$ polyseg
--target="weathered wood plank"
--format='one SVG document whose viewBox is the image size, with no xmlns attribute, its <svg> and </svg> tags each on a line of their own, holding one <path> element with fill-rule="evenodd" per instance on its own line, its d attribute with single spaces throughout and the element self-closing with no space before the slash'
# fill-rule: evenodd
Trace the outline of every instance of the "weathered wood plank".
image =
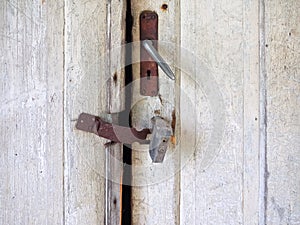
<svg viewBox="0 0 300 225">
<path fill-rule="evenodd" d="M 120 182 L 122 171 L 120 165 L 114 165 L 115 161 L 108 159 L 117 156 L 118 162 L 122 161 L 121 145 L 105 148 L 104 144 L 109 141 L 74 129 L 76 119 L 81 112 L 86 112 L 100 116 L 104 112 L 118 112 L 122 110 L 123 105 L 123 98 L 121 94 L 124 78 L 122 68 L 124 57 L 119 47 L 124 41 L 124 1 L 93 1 L 81 2 L 69 0 L 66 4 L 66 32 L 65 71 L 66 75 L 65 82 L 65 164 L 65 224 L 120 224 L 120 183 L 115 184 L 105 178 L 108 176 Z M 115 48 L 119 48 L 111 52 Z"/>
<path fill-rule="evenodd" d="M 260 103 L 260 76 L 259 63 L 260 59 L 259 50 L 259 13 L 260 1 L 256 0 L 249 1 L 245 0 L 243 2 L 243 90 L 244 88 L 243 97 L 243 105 L 244 109 L 243 114 L 244 119 L 243 124 L 243 199 L 242 197 L 243 221 L 243 225 L 252 225 L 259 224 L 259 218 L 264 215 L 260 210 L 259 203 L 264 200 L 264 196 L 260 196 L 260 187 L 265 184 L 260 182 L 260 157 L 259 157 L 261 149 L 259 148 L 260 138 L 259 122 L 260 120 Z"/>
<path fill-rule="evenodd" d="M 300 112 L 299 108 L 300 78 L 300 2 L 296 0 L 288 1 L 277 0 L 273 1 L 265 0 L 266 41 L 265 50 L 266 55 L 267 93 L 267 170 L 268 174 L 267 181 L 267 203 L 266 220 L 267 224 L 300 224 L 300 178 L 299 174 L 300 166 Z"/>
<path fill-rule="evenodd" d="M 182 90 L 188 90 L 188 95 L 182 91 L 181 104 L 181 145 L 181 199 L 180 216 L 181 224 L 258 224 L 258 178 L 259 174 L 258 153 L 258 122 L 254 119 L 258 117 L 258 105 L 259 100 L 258 91 L 258 3 L 240 0 L 230 1 L 204 1 L 200 3 L 195 1 L 181 6 L 181 39 L 182 47 L 195 56 L 190 58 L 186 54 L 182 54 L 182 64 L 191 63 L 195 68 L 189 68 L 181 75 Z M 216 128 L 222 129 L 222 120 L 225 124 L 224 135 L 218 134 Z M 186 94 L 189 101 L 182 101 Z M 217 99 L 222 97 L 223 104 Z M 218 138 L 221 143 L 218 150 Z M 215 96 L 211 93 L 215 91 Z M 218 91 L 222 95 L 217 95 Z"/>
<path fill-rule="evenodd" d="M 125 109 L 125 92 L 124 88 L 125 78 L 125 49 L 123 45 L 125 44 L 126 1 L 122 0 L 113 0 L 108 2 L 108 7 L 107 17 L 109 21 L 107 24 L 107 44 L 108 42 L 107 50 L 109 50 L 106 62 L 106 76 L 108 78 L 108 104 L 105 108 L 111 113 L 118 113 Z M 112 145 L 108 145 L 106 149 L 106 187 L 105 191 L 106 193 L 105 202 L 106 212 L 105 217 L 107 225 L 114 224 L 121 224 L 122 208 L 122 187 L 121 189 L 123 174 L 123 153 L 122 144 L 116 144 Z"/>
<path fill-rule="evenodd" d="M 75 129 L 76 119 L 81 112 L 88 112 L 96 115 L 106 110 L 106 90 L 104 86 L 105 78 L 105 62 L 101 61 L 104 57 L 106 48 L 106 6 L 104 2 L 90 1 L 86 2 L 70 1 L 66 1 L 65 10 L 65 21 L 66 25 L 65 36 L 65 90 L 64 120 L 65 160 L 64 164 L 65 194 L 65 224 L 104 224 L 104 220 L 105 206 L 104 202 L 105 192 L 105 161 L 104 140 L 90 134 L 79 131 Z M 100 88 L 104 87 L 104 91 Z"/>
<path fill-rule="evenodd" d="M 179 217 L 179 178 L 176 172 L 178 169 L 179 156 L 174 144 L 170 144 L 163 164 L 153 164 L 148 151 L 149 145 L 133 145 L 132 162 L 132 216 L 132 224 L 174 224 L 178 223 Z M 179 121 L 179 111 L 175 108 L 176 88 L 176 84 L 170 79 L 159 69 L 159 96 L 153 97 L 145 97 L 140 95 L 140 87 L 139 82 L 140 75 L 139 60 L 139 47 L 135 47 L 133 53 L 133 62 L 139 62 L 133 65 L 133 76 L 134 82 L 133 86 L 132 125 L 138 129 L 151 127 L 151 118 L 154 116 L 160 116 L 169 121 L 175 121 L 174 114 Z M 155 11 L 158 15 L 158 27 L 159 51 L 162 55 L 170 64 L 173 71 L 175 70 L 178 49 L 176 44 L 179 40 L 179 31 L 180 27 L 178 22 L 180 18 L 178 1 L 141 1 L 135 0 L 131 2 L 133 18 L 133 42 L 139 41 L 140 37 L 139 30 L 139 18 L 142 11 L 146 10 Z M 162 6 L 163 2 L 167 7 L 165 10 Z"/>
<path fill-rule="evenodd" d="M 1 104 L 0 129 L 0 141 L 1 145 L 0 158 L 0 224 L 63 224 L 63 110 L 63 31 L 64 27 L 63 12 L 63 1 L 20 1 L 8 0 L 0 2 L 0 100 Z"/>
</svg>

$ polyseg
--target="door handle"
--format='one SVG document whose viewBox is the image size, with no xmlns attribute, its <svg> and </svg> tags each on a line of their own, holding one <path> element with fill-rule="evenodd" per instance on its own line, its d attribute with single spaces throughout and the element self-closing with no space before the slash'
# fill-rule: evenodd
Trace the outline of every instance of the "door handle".
<svg viewBox="0 0 300 225">
<path fill-rule="evenodd" d="M 175 76 L 169 66 L 161 56 L 157 50 L 158 30 L 158 16 L 156 12 L 148 11 L 143 11 L 140 16 L 140 38 L 141 42 L 140 53 L 140 91 L 141 95 L 148 96 L 154 96 L 158 95 L 159 84 L 158 83 L 158 64 L 163 71 L 170 79 L 175 80 Z"/>
<path fill-rule="evenodd" d="M 145 40 L 141 42 L 144 48 L 145 48 L 148 53 L 159 66 L 170 79 L 175 80 L 175 76 L 173 72 L 169 66 L 161 56 L 155 48 L 154 49 L 153 42 L 150 40 Z"/>
</svg>

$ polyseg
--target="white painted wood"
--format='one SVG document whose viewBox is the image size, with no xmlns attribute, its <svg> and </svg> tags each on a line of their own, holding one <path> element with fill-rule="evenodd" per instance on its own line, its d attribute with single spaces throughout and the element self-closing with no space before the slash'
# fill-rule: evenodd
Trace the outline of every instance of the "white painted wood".
<svg viewBox="0 0 300 225">
<path fill-rule="evenodd" d="M 176 145 L 170 145 L 165 163 L 158 165 L 151 164 L 147 146 L 134 145 L 133 160 L 133 224 L 265 224 L 300 224 L 299 129 L 299 34 L 299 1 L 259 0 L 210 1 L 206 0 L 185 2 L 180 5 L 179 1 L 149 2 L 131 0 L 134 19 L 133 34 L 134 42 L 139 39 L 138 16 L 143 9 L 155 10 L 159 15 L 159 40 L 182 45 L 182 49 L 159 47 L 177 75 L 176 86 L 168 79 L 161 79 L 165 76 L 160 70 L 161 82 L 161 97 L 143 99 L 140 103 L 138 82 L 134 83 L 133 110 L 133 125 L 140 128 L 149 126 L 149 115 L 161 115 L 171 121 L 174 108 L 176 116 Z M 26 1 L 9 0 L 0 2 L 0 100 L 1 104 L 0 123 L 0 224 L 120 224 L 121 203 L 122 155 L 121 145 L 103 147 L 106 140 L 74 129 L 76 120 L 81 111 L 99 115 L 104 112 L 118 112 L 124 109 L 123 88 L 123 50 L 118 48 L 124 42 L 125 2 L 116 0 L 104 2 L 94 0 L 85 2 L 71 0 L 61 1 Z M 214 116 L 225 110 L 225 131 L 221 144 L 220 152 L 208 151 Z M 224 105 L 215 111 L 210 97 L 217 92 L 216 83 L 221 91 Z M 135 79 L 139 78 L 139 64 L 133 66 Z M 263 119 L 264 98 L 266 102 L 267 124 Z M 259 42 L 267 45 L 259 57 Z M 259 135 L 259 123 L 268 133 Z M 134 61 L 138 61 L 139 49 L 134 50 Z M 182 65 L 176 68 L 176 59 L 181 58 Z M 168 9 L 164 11 L 160 8 L 163 3 L 168 4 Z M 209 84 L 212 75 L 216 80 Z M 262 76 L 259 80 L 259 65 Z M 108 175 L 113 181 L 105 180 Z M 116 49 L 109 53 L 109 48 Z"/>
<path fill-rule="evenodd" d="M 164 162 L 161 164 L 153 164 L 148 151 L 149 145 L 133 145 L 132 162 L 132 222 L 134 224 L 174 224 L 178 223 L 179 217 L 179 177 L 176 173 L 178 170 L 179 154 L 174 143 L 170 143 Z M 139 47 L 137 46 L 133 51 L 133 61 L 138 63 L 133 65 L 133 76 L 134 82 L 133 87 L 132 120 L 133 126 L 138 129 L 151 127 L 151 118 L 154 116 L 160 116 L 171 122 L 175 121 L 174 114 L 179 121 L 178 113 L 175 109 L 176 87 L 176 83 L 170 79 L 159 69 L 159 96 L 151 97 L 140 96 L 139 80 L 140 76 L 139 57 Z M 180 36 L 178 32 L 180 28 L 178 22 L 180 18 L 179 11 L 178 1 L 143 1 L 133 0 L 131 3 L 133 18 L 133 42 L 140 41 L 139 26 L 139 18 L 142 11 L 147 10 L 154 11 L 158 14 L 159 44 L 159 51 L 162 55 L 170 64 L 173 71 L 175 71 L 175 63 L 178 56 L 176 53 L 178 51 L 176 43 L 179 41 Z M 167 11 L 161 8 L 163 3 L 168 5 Z"/>
<path fill-rule="evenodd" d="M 300 178 L 299 174 L 300 166 L 300 110 L 299 106 L 300 80 L 300 27 L 299 23 L 300 19 L 300 2 L 295 0 L 291 1 L 284 1 L 280 0 L 272 1 L 267 0 L 265 3 L 266 41 L 265 45 L 267 84 L 266 82 L 267 94 L 267 175 L 267 201 L 266 220 L 267 224 L 300 224 Z"/>
<path fill-rule="evenodd" d="M 107 48 L 109 57 L 106 60 L 106 77 L 109 78 L 107 84 L 108 97 L 107 98 L 108 104 L 106 108 L 109 113 L 118 113 L 125 109 L 125 92 L 124 88 L 125 78 L 125 49 L 123 46 L 125 43 L 126 1 L 122 0 L 112 0 L 108 2 L 107 11 Z M 106 164 L 105 172 L 106 170 L 105 207 L 105 224 L 110 225 L 117 224 L 121 224 L 122 208 L 123 159 L 123 153 L 122 144 L 115 144 L 113 145 L 107 145 L 105 162 Z M 104 98 L 100 94 L 99 98 Z"/>
<path fill-rule="evenodd" d="M 264 197 L 259 195 L 260 185 L 260 159 L 259 155 L 261 151 L 259 147 L 260 139 L 259 121 L 260 121 L 260 92 L 260 77 L 259 62 L 260 58 L 259 53 L 259 39 L 260 35 L 259 26 L 259 12 L 260 2 L 255 0 L 253 1 L 245 1 L 243 3 L 243 82 L 243 104 L 244 110 L 243 133 L 243 199 L 242 197 L 243 221 L 243 225 L 252 225 L 259 224 L 259 219 L 262 214 L 259 207 L 259 201 Z"/>
<path fill-rule="evenodd" d="M 183 101 L 186 92 L 182 92 L 181 103 L 181 154 L 182 168 L 181 173 L 180 224 L 258 224 L 259 159 L 258 154 L 259 133 L 258 126 L 259 102 L 258 33 L 258 1 L 207 1 L 195 2 L 181 5 L 181 40 L 182 46 L 197 57 L 188 61 L 187 54 L 182 54 L 182 62 L 194 64 L 194 68 L 190 68 L 190 79 L 187 72 L 181 74 L 182 90 L 188 90 L 188 97 L 191 102 Z M 219 151 L 214 150 L 208 146 L 221 137 L 211 136 L 215 133 L 212 126 L 220 117 L 224 113 L 225 130 L 222 137 Z M 218 105 L 217 96 L 213 97 L 211 93 L 221 91 L 224 107 L 213 108 Z M 202 62 L 210 73 L 201 67 Z M 216 127 L 221 127 L 219 119 Z M 194 83 L 193 79 L 199 82 Z M 204 70 L 204 75 L 200 74 Z"/>
<path fill-rule="evenodd" d="M 64 90 L 65 94 L 64 115 L 64 129 L 65 151 L 64 174 L 65 184 L 64 188 L 65 194 L 65 224 L 104 224 L 105 206 L 104 202 L 105 192 L 105 150 L 104 146 L 105 140 L 99 138 L 95 136 L 75 129 L 76 120 L 81 112 L 86 112 L 97 115 L 106 110 L 106 87 L 104 86 L 105 78 L 105 62 L 102 62 L 106 52 L 106 9 L 105 4 L 98 1 L 81 2 L 75 1 L 66 1 L 65 10 L 65 21 L 66 25 L 65 36 L 65 82 Z"/>
<path fill-rule="evenodd" d="M 30 1 L 2 0 L 0 4 L 0 100 L 0 145 L 0 224 L 62 224 L 64 211 L 63 196 L 63 76 L 63 33 L 64 25 L 63 14 L 64 10 L 62 1 Z"/>
<path fill-rule="evenodd" d="M 260 75 L 259 77 L 260 81 L 259 83 L 260 101 L 259 105 L 260 109 L 259 122 L 259 150 L 260 148 L 259 155 L 259 165 L 260 169 L 259 174 L 259 224 L 266 224 L 266 192 L 267 188 L 266 181 L 267 177 L 266 152 L 266 137 L 267 131 L 266 127 L 267 123 L 266 112 L 266 83 L 265 60 L 265 0 L 259 0 L 259 42 L 260 60 L 259 64 L 260 72 L 259 70 Z"/>
<path fill-rule="evenodd" d="M 124 1 L 94 1 L 80 2 L 71 0 L 66 2 L 65 9 L 66 32 L 65 41 L 65 71 L 66 75 L 64 88 L 65 94 L 64 122 L 65 138 L 65 224 L 120 224 L 120 183 L 115 184 L 109 180 L 105 180 L 106 176 L 112 177 L 119 183 L 121 179 L 122 171 L 120 166 L 114 165 L 114 161 L 108 159 L 115 157 L 122 162 L 122 153 L 120 143 L 112 148 L 103 146 L 109 141 L 75 129 L 76 119 L 81 112 L 86 112 L 97 115 L 106 113 L 122 111 L 123 97 L 119 94 L 122 89 L 124 75 L 122 69 L 123 58 L 122 53 L 118 52 L 124 40 L 124 5 Z M 115 48 L 119 48 L 111 52 Z"/>
<path fill-rule="evenodd" d="M 66 1 L 66 6 L 63 2 L 33 1 L 0 1 L 1 17 L 1 34 L 0 38 L 1 50 L 1 138 L 2 149 L 1 154 L 0 218 L 1 224 L 103 224 L 105 220 L 105 177 L 106 173 L 120 183 L 122 172 L 121 167 L 112 163 L 105 165 L 104 140 L 74 129 L 76 119 L 81 111 L 97 114 L 104 112 L 117 112 L 123 109 L 123 98 L 120 94 L 123 84 L 122 68 L 124 59 L 123 53 L 118 49 L 112 54 L 108 54 L 108 49 L 118 47 L 124 43 L 124 9 L 125 5 L 123 1 L 111 1 L 109 6 L 96 1 L 82 2 Z M 106 218 L 109 224 L 120 224 L 120 184 L 110 183 L 108 191 L 111 197 L 107 205 L 114 205 Z M 115 145 L 109 152 L 122 162 L 121 145 Z M 117 79 L 113 79 L 115 69 L 119 73 Z"/>
</svg>

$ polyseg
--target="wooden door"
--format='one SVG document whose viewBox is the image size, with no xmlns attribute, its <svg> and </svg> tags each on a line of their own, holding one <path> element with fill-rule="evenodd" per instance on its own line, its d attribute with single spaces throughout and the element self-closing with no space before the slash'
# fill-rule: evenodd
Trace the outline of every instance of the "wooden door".
<svg viewBox="0 0 300 225">
<path fill-rule="evenodd" d="M 0 129 L 0 224 L 124 224 L 129 221 L 133 224 L 300 224 L 300 149 L 299 94 L 300 2 L 296 0 L 285 1 L 281 0 L 181 1 L 177 0 L 157 1 L 123 0 L 96 1 L 2 0 L 0 4 L 0 96 L 1 100 Z M 139 41 L 139 14 L 145 10 L 155 11 L 159 18 L 159 51 L 169 64 L 176 75 L 176 81 L 169 80 L 160 69 L 160 96 L 143 98 L 139 94 L 139 48 L 132 48 L 133 66 L 132 125 L 138 128 L 148 126 L 152 115 L 161 116 L 173 124 L 174 135 L 163 164 L 152 164 L 147 145 L 133 144 L 132 149 L 131 209 L 131 218 L 122 218 L 123 149 L 121 144 L 106 144 L 107 140 L 74 129 L 79 113 L 85 112 L 97 115 L 119 112 L 125 109 L 124 83 L 125 51 L 121 46 L 126 42 L 125 36 L 129 31 L 125 24 L 131 13 L 133 20 L 131 32 L 133 42 Z"/>
<path fill-rule="evenodd" d="M 126 6 L 124 1 L 88 1 L 6 0 L 0 2 L 1 30 L 0 42 L 1 48 L 1 156 L 0 169 L 1 173 L 0 196 L 0 224 L 120 224 L 120 184 L 114 184 L 106 179 L 106 175 L 113 176 L 109 173 L 114 170 L 115 176 L 121 176 L 121 172 L 114 168 L 107 159 L 112 155 L 119 158 L 122 154 L 120 144 L 104 147 L 107 141 L 74 129 L 79 113 L 86 112 L 97 115 L 121 111 L 124 106 L 123 97 L 119 94 L 124 81 L 123 71 L 118 69 L 125 56 L 116 53 L 112 54 L 108 49 L 118 49 L 125 42 L 125 10 Z"/>
<path fill-rule="evenodd" d="M 175 85 L 161 86 L 161 99 L 166 99 L 176 111 L 176 146 L 170 146 L 164 165 L 153 165 L 145 152 L 134 154 L 133 163 L 133 179 L 138 182 L 134 183 L 132 200 L 133 208 L 132 224 L 296 224 L 300 222 L 299 197 L 300 184 L 298 172 L 299 164 L 294 162 L 299 160 L 299 102 L 299 37 L 299 3 L 295 1 L 245 1 L 241 0 L 229 1 L 153 1 L 145 3 L 132 0 L 132 9 L 135 20 L 133 36 L 138 40 L 138 13 L 145 9 L 156 11 L 160 18 L 159 40 L 171 42 L 180 48 L 169 49 L 169 60 L 176 73 Z M 151 114 L 153 109 L 145 106 L 144 112 L 139 111 L 134 117 L 141 122 L 140 114 Z M 168 107 L 162 104 L 161 112 Z M 175 59 L 173 49 L 179 58 Z M 167 116 L 171 118 L 170 110 Z"/>
</svg>

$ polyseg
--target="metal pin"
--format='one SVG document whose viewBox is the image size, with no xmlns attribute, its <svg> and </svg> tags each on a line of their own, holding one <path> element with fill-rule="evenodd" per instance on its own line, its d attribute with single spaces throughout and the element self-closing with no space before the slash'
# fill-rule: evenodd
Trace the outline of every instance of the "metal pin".
<svg viewBox="0 0 300 225">
<path fill-rule="evenodd" d="M 141 42 L 144 48 L 145 48 L 148 53 L 153 59 L 160 67 L 170 79 L 175 80 L 175 76 L 170 67 L 169 66 L 159 54 L 157 50 L 155 49 L 151 40 L 145 40 Z"/>
</svg>

